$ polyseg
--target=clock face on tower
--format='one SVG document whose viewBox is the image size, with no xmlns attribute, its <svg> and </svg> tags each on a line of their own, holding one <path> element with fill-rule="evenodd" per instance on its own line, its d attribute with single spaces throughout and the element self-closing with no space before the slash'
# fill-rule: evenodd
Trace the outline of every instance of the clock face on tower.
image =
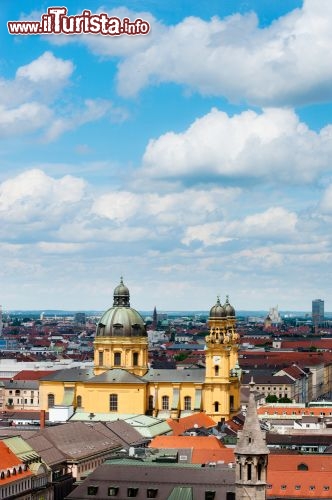
<svg viewBox="0 0 332 500">
<path fill-rule="evenodd" d="M 219 363 L 221 359 L 221 357 L 219 356 L 213 356 L 213 362 L 215 363 Z"/>
</svg>

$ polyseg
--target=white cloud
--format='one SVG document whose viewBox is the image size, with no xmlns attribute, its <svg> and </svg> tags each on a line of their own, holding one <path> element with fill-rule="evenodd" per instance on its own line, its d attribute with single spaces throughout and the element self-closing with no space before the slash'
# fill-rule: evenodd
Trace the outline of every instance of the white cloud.
<svg viewBox="0 0 332 500">
<path fill-rule="evenodd" d="M 57 95 L 69 82 L 75 67 L 71 61 L 55 57 L 51 52 L 46 52 L 28 64 L 18 68 L 14 80 L 0 78 L 0 104 L 10 109 L 34 100 L 44 103 L 48 103 L 54 101 Z"/>
<path fill-rule="evenodd" d="M 162 28 L 147 47 L 143 46 L 139 53 L 134 47 L 132 55 L 128 54 L 119 67 L 119 92 L 126 96 L 134 95 L 147 85 L 162 82 L 173 82 L 184 85 L 203 94 L 224 95 L 233 101 L 245 100 L 258 105 L 275 105 L 319 101 L 329 98 L 332 94 L 330 83 L 332 75 L 332 66 L 326 63 L 329 59 L 332 40 L 332 5 L 330 0 L 304 0 L 303 7 L 285 15 L 264 28 L 260 28 L 255 14 L 236 14 L 221 20 L 215 17 L 208 21 L 189 16 L 177 25 Z M 98 54 L 98 45 L 94 49 Z"/>
<path fill-rule="evenodd" d="M 67 175 L 59 179 L 55 179 L 48 176 L 42 171 L 37 169 L 33 169 L 22 173 L 1 183 L 0 186 L 0 217 L 3 222 L 21 224 L 29 222 L 42 221 L 47 225 L 56 219 L 60 218 L 69 210 L 71 206 L 80 202 L 84 195 L 85 183 L 82 179 Z"/>
<path fill-rule="evenodd" d="M 74 69 L 73 63 L 68 60 L 64 60 L 56 57 L 50 52 L 46 52 L 39 57 L 28 64 L 18 68 L 14 79 L 0 79 L 0 138 L 9 136 L 29 133 L 33 132 L 51 123 L 54 117 L 54 107 L 51 107 L 51 103 L 54 103 L 59 93 L 68 83 Z"/>
<path fill-rule="evenodd" d="M 116 117 L 118 114 L 117 108 L 114 108 L 111 102 L 101 99 L 91 100 L 93 99 L 89 99 L 84 102 L 84 108 L 75 110 L 73 114 L 56 118 L 51 123 L 45 134 L 44 139 L 47 141 L 52 141 L 56 139 L 65 132 L 71 130 L 75 129 L 87 123 L 99 120 L 106 115 L 112 116 L 114 112 Z"/>
<path fill-rule="evenodd" d="M 188 245 L 194 241 L 198 241 L 202 242 L 205 246 L 214 245 L 219 245 L 227 242 L 232 240 L 232 238 L 224 236 L 220 234 L 223 230 L 224 224 L 220 223 L 212 222 L 214 223 L 209 223 L 191 226 L 186 229 L 184 237 L 182 239 L 182 244 Z"/>
<path fill-rule="evenodd" d="M 330 168 L 332 153 L 332 126 L 327 126 L 318 133 L 309 129 L 292 110 L 270 108 L 258 113 L 249 110 L 230 117 L 225 113 L 213 108 L 208 114 L 198 119 L 183 133 L 169 132 L 149 142 L 143 157 L 143 172 L 147 177 L 160 178 L 200 177 L 202 182 L 211 175 L 232 178 L 237 177 L 264 178 L 270 182 L 283 180 L 293 183 L 312 182 L 320 172 Z"/>
<path fill-rule="evenodd" d="M 235 239 L 251 238 L 268 239 L 280 239 L 296 235 L 298 216 L 294 213 L 288 211 L 281 207 L 269 207 L 266 211 L 247 216 L 241 220 L 227 220 L 227 221 L 202 224 L 188 227 L 185 232 L 182 242 L 187 246 L 194 241 L 200 241 L 206 246 L 222 244 Z"/>
<path fill-rule="evenodd" d="M 154 221 L 166 225 L 181 225 L 201 220 L 205 221 L 209 217 L 222 216 L 224 209 L 228 204 L 239 196 L 241 190 L 233 188 L 226 189 L 218 188 L 208 190 L 188 189 L 178 193 L 163 194 L 143 193 L 135 193 L 127 191 L 116 191 L 102 195 L 95 201 L 92 207 L 92 213 L 111 220 L 119 224 L 134 218 L 139 220 L 142 216 L 146 220 Z"/>
<path fill-rule="evenodd" d="M 233 234 L 237 236 L 270 237 L 275 237 L 295 234 L 298 217 L 294 212 L 290 212 L 282 207 L 272 207 L 263 212 L 248 216 L 243 219 L 243 221 L 234 221 L 227 224 L 227 234 Z"/>
<path fill-rule="evenodd" d="M 28 102 L 20 105 L 14 108 L 6 108 L 0 104 L 0 137 L 5 137 L 12 135 L 27 133 L 31 133 L 43 127 L 51 120 L 52 112 L 47 106 L 34 102 Z"/>
<path fill-rule="evenodd" d="M 330 184 L 325 190 L 322 197 L 320 204 L 320 210 L 325 214 L 332 214 L 332 184 Z"/>
<path fill-rule="evenodd" d="M 51 242 L 42 241 L 37 244 L 37 247 L 41 250 L 46 253 L 67 254 L 73 253 L 77 253 L 83 249 L 83 245 L 82 244 L 74 243 L 52 242 Z"/>
<path fill-rule="evenodd" d="M 87 123 L 99 120 L 105 116 L 115 122 L 121 122 L 127 119 L 128 115 L 127 110 L 116 106 L 110 101 L 102 99 L 87 99 L 82 103 L 71 105 L 61 103 L 61 107 L 58 106 L 58 97 L 65 87 L 69 85 L 74 69 L 72 61 L 55 57 L 52 52 L 47 51 L 27 65 L 22 66 L 17 69 L 15 79 L 11 80 L 0 79 L 0 138 L 12 135 L 30 133 L 42 128 L 46 130 L 43 137 L 44 141 L 54 141 L 64 132 L 75 129 Z"/>
<path fill-rule="evenodd" d="M 109 11 L 109 16 L 128 17 L 133 20 L 139 17 L 151 23 L 151 32 L 146 36 L 120 36 L 115 38 L 91 35 L 48 37 L 48 41 L 53 44 L 79 43 L 84 44 L 95 54 L 104 57 L 119 57 L 124 59 L 119 63 L 118 88 L 121 95 L 133 96 L 146 86 L 166 82 L 174 82 L 204 94 L 225 96 L 232 101 L 244 101 L 264 106 L 289 105 L 308 102 L 319 102 L 332 96 L 331 86 L 332 66 L 326 63 L 329 59 L 332 40 L 332 6 L 330 0 L 304 0 L 303 6 L 277 19 L 268 27 L 260 28 L 256 15 L 252 13 L 243 15 L 237 14 L 221 19 L 215 17 L 207 21 L 194 17 L 189 17 L 173 26 L 167 26 L 156 20 L 149 12 L 134 12 L 122 7 Z"/>
<path fill-rule="evenodd" d="M 16 73 L 16 77 L 19 78 L 26 79 L 36 84 L 42 83 L 53 84 L 61 82 L 61 84 L 66 83 L 73 72 L 74 66 L 72 62 L 68 60 L 65 60 L 55 57 L 52 52 L 46 51 L 39 57 L 27 65 L 19 67 Z"/>
</svg>

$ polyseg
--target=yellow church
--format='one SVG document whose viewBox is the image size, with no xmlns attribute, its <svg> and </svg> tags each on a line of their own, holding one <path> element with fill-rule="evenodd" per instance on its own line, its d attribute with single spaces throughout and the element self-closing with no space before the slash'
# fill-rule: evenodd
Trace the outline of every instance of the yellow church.
<svg viewBox="0 0 332 500">
<path fill-rule="evenodd" d="M 239 336 L 236 331 L 235 311 L 227 299 L 223 306 L 218 298 L 215 305 L 211 308 L 208 321 L 209 332 L 206 337 L 205 358 L 206 369 L 154 369 L 149 367 L 148 358 L 148 337 L 143 318 L 134 308 L 130 307 L 130 294 L 121 277 L 120 284 L 115 288 L 113 306 L 103 314 L 97 325 L 94 346 L 94 367 L 65 369 L 47 375 L 40 382 L 40 408 L 47 410 L 58 405 L 73 406 L 75 410 L 94 413 L 115 413 L 120 415 L 145 414 L 165 418 L 178 418 L 191 413 L 203 411 L 217 422 L 223 419 L 227 419 L 238 413 L 240 405 L 240 370 L 238 364 L 238 346 Z"/>
</svg>

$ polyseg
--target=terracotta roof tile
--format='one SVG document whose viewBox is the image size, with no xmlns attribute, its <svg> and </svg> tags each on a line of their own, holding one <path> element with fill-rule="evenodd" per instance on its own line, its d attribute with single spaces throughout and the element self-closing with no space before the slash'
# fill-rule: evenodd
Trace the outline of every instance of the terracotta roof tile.
<svg viewBox="0 0 332 500">
<path fill-rule="evenodd" d="M 0 440 L 0 472 L 4 472 L 6 478 L 2 479 L 0 477 L 0 486 L 10 483 L 14 482 L 23 477 L 28 477 L 32 475 L 31 470 L 24 471 L 24 465 L 22 461 L 14 454 L 4 442 Z M 7 477 L 7 470 L 10 469 L 11 471 L 14 467 L 17 471 L 17 475 L 10 475 L 10 477 Z M 18 473 L 19 467 L 22 467 L 22 472 Z"/>
<path fill-rule="evenodd" d="M 158 436 L 153 439 L 149 445 L 149 447 L 153 448 L 164 449 L 191 448 L 205 450 L 217 450 L 225 447 L 222 442 L 214 436 L 205 437 L 205 436 L 200 437 L 192 436 L 167 436 Z"/>
<path fill-rule="evenodd" d="M 54 372 L 54 371 L 47 370 L 49 371 L 44 370 L 40 370 L 36 371 L 32 370 L 22 370 L 13 377 L 14 380 L 38 380 L 41 378 Z"/>
<path fill-rule="evenodd" d="M 167 422 L 173 431 L 173 435 L 180 435 L 188 429 L 190 429 L 196 426 L 200 427 L 211 428 L 216 426 L 215 421 L 210 417 L 204 413 L 197 413 L 181 418 L 177 421 L 172 419 L 168 419 Z"/>
</svg>

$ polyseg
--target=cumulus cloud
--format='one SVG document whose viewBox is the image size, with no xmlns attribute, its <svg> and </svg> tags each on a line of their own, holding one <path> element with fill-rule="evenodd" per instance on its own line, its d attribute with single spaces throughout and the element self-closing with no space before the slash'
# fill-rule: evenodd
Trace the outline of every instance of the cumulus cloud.
<svg viewBox="0 0 332 500">
<path fill-rule="evenodd" d="M 165 27 L 149 45 L 131 55 L 128 54 L 119 67 L 118 84 L 120 93 L 126 96 L 134 95 L 147 85 L 163 82 L 173 82 L 184 85 L 203 94 L 214 95 L 223 95 L 233 101 L 246 101 L 260 105 L 292 105 L 300 103 L 319 101 L 330 98 L 332 94 L 330 83 L 332 75 L 332 66 L 325 63 L 330 57 L 330 49 L 332 41 L 332 6 L 330 0 L 304 0 L 303 7 L 281 17 L 268 27 L 260 28 L 255 14 L 236 14 L 223 19 L 215 17 L 208 21 L 193 17 L 187 18 L 175 26 Z"/>
<path fill-rule="evenodd" d="M 208 190 L 188 189 L 178 193 L 163 194 L 145 193 L 135 193 L 127 191 L 116 191 L 102 195 L 95 201 L 92 207 L 92 213 L 111 220 L 119 224 L 134 218 L 139 220 L 141 217 L 159 222 L 166 225 L 181 225 L 200 220 L 205 220 L 211 216 L 214 218 L 221 216 L 226 205 L 239 196 L 241 190 L 234 188 L 225 189 L 219 188 Z"/>
<path fill-rule="evenodd" d="M 188 227 L 185 232 L 182 242 L 187 246 L 194 241 L 200 241 L 206 246 L 224 243 L 233 239 L 248 238 L 258 238 L 265 239 L 267 238 L 278 239 L 296 235 L 296 227 L 298 220 L 298 215 L 281 207 L 269 207 L 266 211 L 247 216 L 241 220 L 231 220 L 215 223 L 208 223 Z"/>
<path fill-rule="evenodd" d="M 62 85 L 67 82 L 74 70 L 74 66 L 72 62 L 68 60 L 65 60 L 55 57 L 51 51 L 45 52 L 39 57 L 30 63 L 26 65 L 19 67 L 16 73 L 16 77 L 19 79 L 26 79 L 36 84 L 41 83 L 45 83 L 53 85 L 60 82 Z"/>
<path fill-rule="evenodd" d="M 7 108 L 14 108 L 22 104 L 36 100 L 45 104 L 54 101 L 57 95 L 69 82 L 75 67 L 71 61 L 55 57 L 52 52 L 47 51 L 26 65 L 19 67 L 16 72 L 15 78 L 11 80 L 0 78 L 0 103 Z"/>
<path fill-rule="evenodd" d="M 15 135 L 30 133 L 48 125 L 52 120 L 54 116 L 54 108 L 50 106 L 56 99 L 57 95 L 68 83 L 74 69 L 73 62 L 56 57 L 50 52 L 46 52 L 39 57 L 28 64 L 18 68 L 14 79 L 10 80 L 8 79 L 0 78 L 0 138 Z"/>
<path fill-rule="evenodd" d="M 134 12 L 124 8 L 111 9 L 108 14 L 133 20 L 139 17 L 151 23 L 151 30 L 148 36 L 122 36 L 115 38 L 88 35 L 51 37 L 46 38 L 52 44 L 80 43 L 86 45 L 94 54 L 104 57 L 119 57 L 118 90 L 124 96 L 134 96 L 144 87 L 162 82 L 173 82 L 207 95 L 223 95 L 236 102 L 245 100 L 249 103 L 264 106 L 292 105 L 310 102 L 320 102 L 331 97 L 332 93 L 331 87 L 332 67 L 325 62 L 329 60 L 332 40 L 332 6 L 330 0 L 304 0 L 303 6 L 275 20 L 269 27 L 260 28 L 256 13 L 237 14 L 221 19 L 217 17 L 207 20 L 191 16 L 172 26 L 168 26 L 157 20 L 149 12 Z"/>
<path fill-rule="evenodd" d="M 82 199 L 84 195 L 85 183 L 82 179 L 67 175 L 59 179 L 55 179 L 46 175 L 44 172 L 38 169 L 32 169 L 7 180 L 0 184 L 0 218 L 3 222 L 8 223 L 22 224 L 30 222 L 43 221 L 47 225 L 53 221 L 62 217 L 65 213 L 69 211 L 71 206 L 79 203 Z"/>
<path fill-rule="evenodd" d="M 283 180 L 294 183 L 312 182 L 318 174 L 330 167 L 332 152 L 332 126 L 327 126 L 318 133 L 309 129 L 292 110 L 269 108 L 259 113 L 252 111 L 246 111 L 231 117 L 224 112 L 213 109 L 206 115 L 198 119 L 183 133 L 169 132 L 149 142 L 143 157 L 143 174 L 154 178 L 201 177 L 219 176 L 226 178 L 242 177 L 255 179 L 262 178 L 271 182 Z"/>
<path fill-rule="evenodd" d="M 0 106 L 0 137 L 6 137 L 12 135 L 27 133 L 31 133 L 45 126 L 50 120 L 52 116 L 52 111 L 46 106 L 37 102 L 31 102 L 22 104 L 14 108 L 8 109 L 1 105 Z"/>
<path fill-rule="evenodd" d="M 65 132 L 75 129 L 87 123 L 99 120 L 105 116 L 109 116 L 110 120 L 117 122 L 123 122 L 128 116 L 126 110 L 116 106 L 110 101 L 102 99 L 86 99 L 83 103 L 79 102 L 75 105 L 58 107 L 58 98 L 63 89 L 70 84 L 70 79 L 75 68 L 73 62 L 56 57 L 48 50 L 27 65 L 22 66 L 17 69 L 15 78 L 11 80 L 0 79 L 0 138 L 12 135 L 30 133 L 40 129 L 46 129 L 43 137 L 45 141 L 54 141 Z"/>
</svg>

